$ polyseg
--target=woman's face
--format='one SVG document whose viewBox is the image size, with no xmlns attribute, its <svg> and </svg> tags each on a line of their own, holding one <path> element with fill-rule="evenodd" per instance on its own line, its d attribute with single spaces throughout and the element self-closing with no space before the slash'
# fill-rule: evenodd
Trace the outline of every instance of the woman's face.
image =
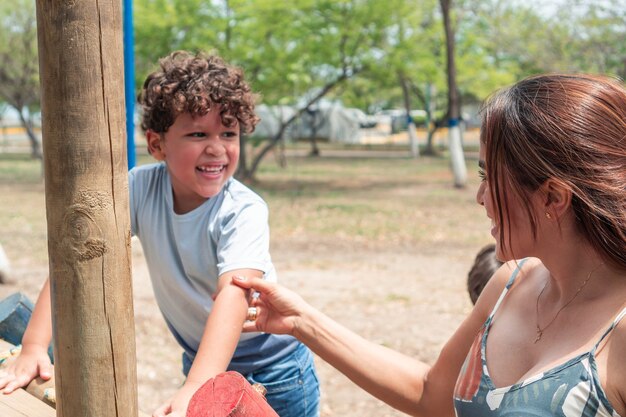
<svg viewBox="0 0 626 417">
<path fill-rule="evenodd" d="M 476 196 L 477 203 L 483 206 L 488 217 L 491 221 L 491 228 L 490 233 L 494 237 L 496 245 L 496 257 L 502 261 L 521 258 L 530 255 L 534 239 L 532 235 L 531 224 L 524 204 L 519 195 L 511 190 L 508 179 L 502 173 L 499 181 L 500 193 L 499 201 L 502 211 L 502 219 L 499 218 L 498 208 L 491 192 L 498 199 L 497 191 L 492 189 L 492 185 L 487 178 L 489 168 L 486 163 L 484 145 L 481 143 L 479 155 L 479 168 L 481 180 Z M 531 201 L 537 198 L 533 195 Z M 530 200 L 531 207 L 535 207 Z"/>
</svg>

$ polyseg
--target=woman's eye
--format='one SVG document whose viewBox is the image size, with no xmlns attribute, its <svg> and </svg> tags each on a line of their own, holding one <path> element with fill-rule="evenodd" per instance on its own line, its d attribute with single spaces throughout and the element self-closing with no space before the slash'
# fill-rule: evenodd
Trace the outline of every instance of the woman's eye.
<svg viewBox="0 0 626 417">
<path fill-rule="evenodd" d="M 487 180 L 487 177 L 485 171 L 483 169 L 479 169 L 478 172 L 480 178 L 483 182 Z"/>
</svg>

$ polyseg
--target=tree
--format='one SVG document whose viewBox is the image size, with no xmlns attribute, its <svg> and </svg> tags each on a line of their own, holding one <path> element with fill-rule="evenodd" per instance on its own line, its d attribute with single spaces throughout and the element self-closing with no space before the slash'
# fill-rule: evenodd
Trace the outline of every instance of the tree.
<svg viewBox="0 0 626 417">
<path fill-rule="evenodd" d="M 422 108 L 428 112 L 432 109 L 429 97 L 433 85 L 437 86 L 439 91 L 445 91 L 445 73 L 441 71 L 445 57 L 443 53 L 444 38 L 441 28 L 441 18 L 436 0 L 426 0 L 417 5 L 414 1 L 397 0 L 387 3 L 388 20 L 384 31 L 384 40 L 378 52 L 378 59 L 354 80 L 350 82 L 342 96 L 343 101 L 350 105 L 371 111 L 400 107 L 404 108 L 408 122 L 412 156 L 418 155 L 417 138 L 412 134 L 410 112 L 414 108 Z M 436 128 L 434 123 L 429 125 L 424 154 L 434 154 L 432 143 L 433 133 Z"/>
<path fill-rule="evenodd" d="M 40 142 L 34 131 L 33 115 L 37 113 L 39 106 L 39 84 L 35 3 L 29 0 L 16 0 L 11 2 L 1 2 L 0 7 L 0 63 L 0 99 L 18 112 L 21 123 L 25 129 L 31 145 L 31 157 L 42 159 Z"/>
<path fill-rule="evenodd" d="M 230 62 L 245 69 L 246 75 L 266 105 L 289 105 L 296 108 L 296 114 L 284 122 L 273 136 L 262 143 L 253 155 L 244 156 L 240 164 L 240 178 L 247 179 L 253 177 L 261 161 L 282 139 L 287 128 L 319 101 L 374 62 L 389 19 L 385 3 L 373 0 L 294 0 L 290 2 L 233 0 L 221 2 L 190 1 L 198 7 L 189 7 L 181 0 L 139 0 L 137 9 L 137 44 L 156 43 L 152 33 L 158 32 L 157 45 L 150 46 L 152 51 L 164 51 L 179 48 L 213 50 Z M 138 62 L 155 61 L 159 56 L 140 56 L 147 48 L 138 50 Z M 175 21 L 169 17 L 160 20 L 155 16 L 176 15 Z"/>
<path fill-rule="evenodd" d="M 508 0 L 457 0 L 452 7 L 451 0 L 427 0 L 417 3 L 411 0 L 295 0 L 288 2 L 269 0 L 136 0 L 135 15 L 138 86 L 159 58 L 176 49 L 215 51 L 233 64 L 241 66 L 265 105 L 288 105 L 296 108 L 297 114 L 279 133 L 284 131 L 319 100 L 325 98 L 371 112 L 383 108 L 419 106 L 430 112 L 428 119 L 433 120 L 430 95 L 436 91 L 437 101 L 457 114 L 451 119 L 459 121 L 461 100 L 480 102 L 495 89 L 508 85 L 529 74 L 555 70 L 581 70 L 604 71 L 619 74 L 623 73 L 625 51 L 623 18 L 626 12 L 618 6 L 624 0 L 569 0 L 567 4 L 579 5 L 581 11 L 566 17 L 542 14 L 536 7 Z M 261 140 L 255 138 L 251 153 L 251 140 L 242 146 L 241 166 L 245 176 L 253 176 L 262 158 L 284 140 L 282 135 Z M 430 123 L 426 147 L 432 152 L 432 136 L 438 124 Z M 454 91 L 448 89 L 448 78 L 453 73 Z M 452 64 L 453 72 L 443 70 L 445 62 Z"/>
<path fill-rule="evenodd" d="M 450 16 L 452 4 L 452 0 L 440 0 L 444 24 L 446 39 L 447 65 L 448 91 L 448 115 L 449 145 L 452 168 L 454 175 L 454 185 L 457 187 L 464 187 L 467 175 L 461 138 L 461 133 L 459 124 L 460 110 L 456 80 L 456 76 L 455 55 L 454 51 L 455 43 L 455 30 Z"/>
<path fill-rule="evenodd" d="M 626 3 L 622 0 L 606 0 L 602 1 L 582 0 L 574 0 L 572 6 L 574 13 L 568 13 L 564 10 L 560 10 L 553 20 L 562 20 L 570 23 L 570 47 L 573 51 L 571 58 L 573 68 L 577 68 L 584 71 L 611 74 L 626 79 L 626 24 Z"/>
</svg>

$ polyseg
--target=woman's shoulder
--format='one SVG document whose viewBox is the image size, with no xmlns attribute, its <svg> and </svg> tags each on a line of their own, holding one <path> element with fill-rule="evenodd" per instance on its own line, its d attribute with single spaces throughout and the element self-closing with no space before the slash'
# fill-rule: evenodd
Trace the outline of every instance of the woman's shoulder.
<svg viewBox="0 0 626 417">
<path fill-rule="evenodd" d="M 608 393 L 612 404 L 622 416 L 626 416 L 626 361 L 623 360 L 626 356 L 626 317 L 622 316 L 620 321 L 616 325 L 608 339 L 606 349 L 608 353 L 606 366 L 607 370 L 606 375 L 606 386 L 609 391 Z"/>
<path fill-rule="evenodd" d="M 476 307 L 482 310 L 484 314 L 489 315 L 500 298 L 504 297 L 505 293 L 517 286 L 523 285 L 525 278 L 532 274 L 534 270 L 542 266 L 541 260 L 535 258 L 526 258 L 518 260 L 513 260 L 503 263 L 488 282 L 476 303 Z"/>
</svg>

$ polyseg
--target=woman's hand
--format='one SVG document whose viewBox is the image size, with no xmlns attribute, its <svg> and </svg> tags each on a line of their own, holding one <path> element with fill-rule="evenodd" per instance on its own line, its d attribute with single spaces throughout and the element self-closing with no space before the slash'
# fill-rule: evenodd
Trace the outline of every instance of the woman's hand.
<svg viewBox="0 0 626 417">
<path fill-rule="evenodd" d="M 19 356 L 11 363 L 7 367 L 4 371 L 4 375 L 0 379 L 0 388 L 4 394 L 9 394 L 19 388 L 25 387 L 32 381 L 40 376 L 43 380 L 49 380 L 53 375 L 53 368 L 46 348 L 37 344 L 28 344 L 23 346 Z"/>
<path fill-rule="evenodd" d="M 257 297 L 253 297 L 250 305 L 256 309 L 256 320 L 245 321 L 243 329 L 246 332 L 258 331 L 277 334 L 289 334 L 294 335 L 298 328 L 304 311 L 311 307 L 296 293 L 280 285 L 258 278 L 251 278 L 240 276 L 235 276 L 232 282 L 240 287 L 247 289 L 253 289 L 261 294 Z"/>
<path fill-rule="evenodd" d="M 169 399 L 152 413 L 152 417 L 185 417 L 186 415 L 188 406 L 191 399 L 194 394 L 203 384 L 190 381 L 186 381 L 184 385 Z"/>
</svg>

